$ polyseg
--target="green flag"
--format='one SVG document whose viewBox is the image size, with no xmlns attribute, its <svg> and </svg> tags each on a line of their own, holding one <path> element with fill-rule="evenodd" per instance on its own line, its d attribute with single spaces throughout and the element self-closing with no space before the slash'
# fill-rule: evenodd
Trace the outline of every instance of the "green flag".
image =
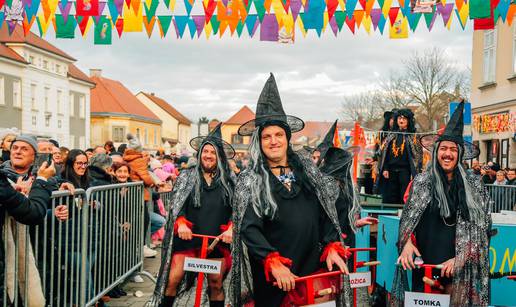
<svg viewBox="0 0 516 307">
<path fill-rule="evenodd" d="M 99 22 L 95 25 L 95 29 L 94 44 L 97 45 L 108 45 L 112 44 L 112 25 L 111 21 L 107 17 L 103 15 L 99 20 Z"/>
<path fill-rule="evenodd" d="M 469 7 L 470 11 L 469 13 L 470 19 L 478 19 L 489 18 L 491 15 L 491 1 L 489 0 L 470 0 Z"/>
<path fill-rule="evenodd" d="M 77 24 L 75 18 L 67 18 L 66 23 L 62 15 L 60 15 L 56 14 L 55 16 L 56 38 L 62 38 L 71 39 L 75 37 L 75 33 L 74 32 Z"/>
</svg>

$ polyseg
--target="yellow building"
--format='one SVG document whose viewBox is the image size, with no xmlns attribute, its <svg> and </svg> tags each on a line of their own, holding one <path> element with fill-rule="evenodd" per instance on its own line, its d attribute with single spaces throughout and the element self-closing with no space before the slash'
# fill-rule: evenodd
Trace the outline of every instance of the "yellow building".
<svg viewBox="0 0 516 307">
<path fill-rule="evenodd" d="M 516 167 L 515 129 L 516 113 L 516 22 L 511 26 L 500 21 L 494 30 L 475 31 L 473 37 L 472 80 L 471 99 L 473 115 L 473 140 L 480 147 L 481 155 L 478 159 L 482 162 L 491 161 L 499 163 L 502 168 L 509 167 Z"/>
<path fill-rule="evenodd" d="M 161 127 L 162 121 L 151 111 L 146 107 L 121 83 L 101 76 L 101 70 L 95 69 L 90 71 L 91 78 L 96 85 L 91 91 L 91 146 L 102 145 L 109 140 L 113 141 L 116 147 L 123 143 L 127 143 L 126 137 L 127 133 L 131 133 L 138 138 L 146 150 L 157 150 L 161 145 Z"/>
<path fill-rule="evenodd" d="M 148 93 L 140 92 L 135 96 L 162 121 L 162 142 L 164 147 L 173 147 L 179 144 L 179 147 L 187 146 L 191 138 L 191 121 L 166 101 L 158 97 L 153 93 Z"/>
<path fill-rule="evenodd" d="M 223 123 L 221 130 L 223 139 L 232 145 L 238 155 L 242 155 L 247 152 L 250 141 L 250 136 L 245 136 L 243 137 L 238 134 L 238 128 L 243 124 L 250 120 L 254 119 L 255 115 L 253 111 L 247 106 L 243 106 L 240 110 Z"/>
</svg>

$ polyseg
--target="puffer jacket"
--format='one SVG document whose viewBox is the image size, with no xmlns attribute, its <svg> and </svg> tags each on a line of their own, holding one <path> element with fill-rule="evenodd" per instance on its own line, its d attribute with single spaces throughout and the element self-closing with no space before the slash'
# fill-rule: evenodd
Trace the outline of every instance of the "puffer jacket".
<svg viewBox="0 0 516 307">
<path fill-rule="evenodd" d="M 154 181 L 151 176 L 148 169 L 148 164 L 142 153 L 133 149 L 127 149 L 124 153 L 123 158 L 129 165 L 130 169 L 130 177 L 132 181 L 143 181 L 146 188 L 154 185 Z M 144 189 L 144 201 L 151 201 L 151 196 L 148 189 Z"/>
</svg>

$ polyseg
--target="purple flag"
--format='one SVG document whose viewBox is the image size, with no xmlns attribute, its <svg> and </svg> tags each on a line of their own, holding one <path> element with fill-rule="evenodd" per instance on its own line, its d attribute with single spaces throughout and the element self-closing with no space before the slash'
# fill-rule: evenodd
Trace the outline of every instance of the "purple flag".
<svg viewBox="0 0 516 307">
<path fill-rule="evenodd" d="M 192 16 L 192 18 L 195 24 L 197 35 L 199 37 L 204 28 L 205 24 L 205 16 L 203 15 L 195 15 L 197 16 Z"/>
<path fill-rule="evenodd" d="M 275 14 L 268 14 L 266 15 L 265 15 L 261 24 L 260 33 L 260 41 L 273 41 L 277 42 L 279 34 L 278 36 L 279 27 Z"/>
<path fill-rule="evenodd" d="M 331 28 L 335 36 L 337 36 L 337 34 L 339 30 L 338 24 L 337 23 L 335 19 L 335 15 L 333 16 L 332 17 L 329 22 Z"/>
<path fill-rule="evenodd" d="M 444 24 L 445 28 L 450 18 L 453 11 L 454 5 L 454 3 L 448 3 L 445 5 L 441 4 L 437 4 L 437 11 L 442 17 Z"/>
<path fill-rule="evenodd" d="M 63 20 L 66 25 L 68 17 L 70 10 L 72 6 L 72 2 L 67 2 L 63 7 L 63 3 L 61 2 L 60 1 L 58 5 L 60 10 L 63 17 Z"/>
<path fill-rule="evenodd" d="M 382 15 L 382 12 L 380 8 L 375 8 L 373 9 L 372 9 L 370 14 L 374 30 L 376 31 L 377 28 Z"/>
<path fill-rule="evenodd" d="M 299 13 L 302 6 L 302 4 L 301 0 L 291 0 L 290 3 L 290 7 L 294 21 L 296 21 L 297 18 Z"/>
<path fill-rule="evenodd" d="M 124 0 L 114 0 L 115 5 L 119 14 L 122 15 Z"/>
<path fill-rule="evenodd" d="M 106 5 L 106 2 L 99 2 L 98 10 L 98 14 L 97 16 L 93 16 L 95 23 L 96 24 L 98 24 L 101 17 L 104 9 Z"/>
</svg>

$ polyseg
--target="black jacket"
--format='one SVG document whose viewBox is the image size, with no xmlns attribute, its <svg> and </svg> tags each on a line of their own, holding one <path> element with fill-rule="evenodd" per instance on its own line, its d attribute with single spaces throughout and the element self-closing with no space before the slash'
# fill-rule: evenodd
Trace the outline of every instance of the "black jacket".
<svg viewBox="0 0 516 307">
<path fill-rule="evenodd" d="M 98 167 L 94 166 L 89 166 L 88 171 L 89 169 L 90 183 L 90 187 L 97 186 L 108 185 L 113 184 L 113 179 L 111 175 L 110 175 L 104 170 Z"/>
<path fill-rule="evenodd" d="M 3 230 L 6 213 L 13 217 L 18 222 L 28 225 L 36 225 L 43 222 L 47 211 L 47 206 L 50 201 L 52 190 L 51 185 L 44 180 L 36 179 L 33 184 L 28 197 L 27 197 L 13 189 L 10 183 L 4 173 L 0 172 L 0 229 Z M 3 294 L 4 282 L 4 270 L 5 254 L 3 237 L 0 235 L 0 294 Z"/>
</svg>

